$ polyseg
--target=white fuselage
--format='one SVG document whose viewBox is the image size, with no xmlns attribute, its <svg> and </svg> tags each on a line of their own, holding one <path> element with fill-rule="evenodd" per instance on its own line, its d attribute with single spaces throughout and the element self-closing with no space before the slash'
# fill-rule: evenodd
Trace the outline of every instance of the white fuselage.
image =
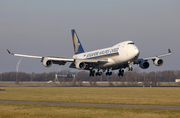
<svg viewBox="0 0 180 118">
<path fill-rule="evenodd" d="M 88 52 L 74 55 L 73 58 L 76 59 L 81 59 L 85 60 L 92 59 L 105 59 L 109 62 L 108 63 L 102 64 L 95 68 L 103 68 L 110 67 L 114 67 L 130 63 L 137 59 L 139 55 L 139 51 L 137 47 L 136 47 L 132 41 L 124 41 L 126 42 L 122 42 L 115 45 L 109 48 L 106 48 L 98 50 Z"/>
</svg>

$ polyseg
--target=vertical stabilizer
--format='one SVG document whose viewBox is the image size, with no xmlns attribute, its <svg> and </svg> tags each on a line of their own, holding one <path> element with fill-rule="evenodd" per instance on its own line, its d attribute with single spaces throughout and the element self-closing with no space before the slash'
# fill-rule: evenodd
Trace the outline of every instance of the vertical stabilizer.
<svg viewBox="0 0 180 118">
<path fill-rule="evenodd" d="M 73 46 L 74 50 L 74 54 L 77 54 L 84 53 L 84 50 L 77 35 L 77 34 L 73 28 L 71 31 Z"/>
</svg>

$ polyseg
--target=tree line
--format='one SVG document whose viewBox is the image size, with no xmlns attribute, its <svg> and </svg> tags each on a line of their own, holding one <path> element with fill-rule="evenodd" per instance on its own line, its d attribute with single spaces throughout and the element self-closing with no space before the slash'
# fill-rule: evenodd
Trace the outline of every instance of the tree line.
<svg viewBox="0 0 180 118">
<path fill-rule="evenodd" d="M 130 82 L 175 82 L 175 78 L 176 79 L 180 78 L 180 70 L 170 70 L 160 71 L 154 72 L 154 71 L 146 73 L 147 72 L 139 72 L 138 68 L 131 72 L 125 72 L 123 77 L 119 77 L 118 74 L 118 72 L 112 72 L 114 73 L 110 76 L 106 76 L 103 72 L 102 76 L 89 77 L 89 72 L 87 71 L 72 72 L 68 70 L 66 70 L 59 72 L 40 73 L 34 73 L 36 72 L 31 73 L 19 72 L 18 73 L 14 72 L 9 72 L 1 73 L 0 77 L 0 81 L 39 81 L 47 81 L 54 80 L 55 78 L 55 74 L 59 74 L 57 73 L 64 74 L 74 74 L 76 79 L 76 81 L 111 81 Z M 72 78 L 63 78 L 67 81 L 68 81 L 72 80 Z"/>
</svg>

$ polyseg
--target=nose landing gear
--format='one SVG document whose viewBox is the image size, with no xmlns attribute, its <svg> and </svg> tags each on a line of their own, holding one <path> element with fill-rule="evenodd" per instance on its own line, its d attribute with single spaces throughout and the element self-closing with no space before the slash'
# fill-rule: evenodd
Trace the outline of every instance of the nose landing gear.
<svg viewBox="0 0 180 118">
<path fill-rule="evenodd" d="M 131 67 L 128 68 L 129 71 L 133 71 L 133 68 Z"/>
<path fill-rule="evenodd" d="M 131 66 L 132 62 L 129 61 L 128 63 L 129 65 L 128 71 L 133 71 L 132 64 Z"/>
</svg>

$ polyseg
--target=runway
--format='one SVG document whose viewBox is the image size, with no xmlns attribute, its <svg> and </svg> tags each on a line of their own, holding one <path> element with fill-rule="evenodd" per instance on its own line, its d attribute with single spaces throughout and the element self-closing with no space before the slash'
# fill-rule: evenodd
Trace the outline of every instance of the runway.
<svg viewBox="0 0 180 118">
<path fill-rule="evenodd" d="M 54 105 L 69 106 L 86 106 L 101 107 L 124 107 L 129 108 L 127 107 L 132 108 L 139 108 L 154 109 L 175 109 L 179 110 L 180 108 L 180 106 L 169 106 L 153 105 L 132 105 L 116 104 L 105 104 L 89 103 L 75 103 L 59 102 L 46 102 L 30 101 L 10 101 L 0 100 L 0 103 L 7 103 L 22 104 L 35 104 L 50 105 Z"/>
</svg>

